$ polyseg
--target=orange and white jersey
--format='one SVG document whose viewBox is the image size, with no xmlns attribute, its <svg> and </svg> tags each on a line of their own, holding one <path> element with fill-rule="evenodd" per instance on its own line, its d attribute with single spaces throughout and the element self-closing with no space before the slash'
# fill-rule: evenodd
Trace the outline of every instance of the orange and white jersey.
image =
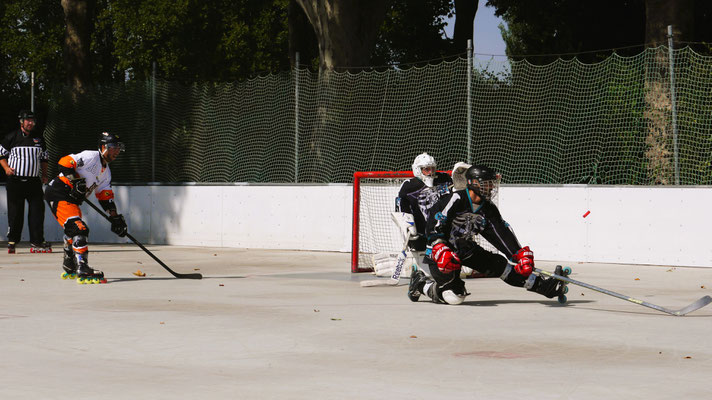
<svg viewBox="0 0 712 400">
<path fill-rule="evenodd" d="M 111 185 L 111 172 L 108 163 L 105 168 L 102 164 L 100 152 L 95 150 L 86 150 L 76 154 L 71 154 L 61 158 L 59 162 L 60 170 L 59 179 L 71 187 L 70 180 L 66 175 L 69 170 L 74 170 L 75 179 L 76 177 L 84 178 L 88 189 L 86 194 L 87 198 L 93 191 L 98 200 L 105 201 L 110 201 L 114 199 L 114 194 Z"/>
</svg>

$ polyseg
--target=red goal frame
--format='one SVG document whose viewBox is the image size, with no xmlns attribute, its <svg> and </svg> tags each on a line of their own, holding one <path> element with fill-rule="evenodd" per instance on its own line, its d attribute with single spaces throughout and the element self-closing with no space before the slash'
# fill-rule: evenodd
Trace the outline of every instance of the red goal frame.
<svg viewBox="0 0 712 400">
<path fill-rule="evenodd" d="M 381 178 L 385 179 L 394 178 L 402 178 L 406 179 L 414 177 L 413 171 L 358 171 L 354 173 L 353 190 L 352 246 L 351 269 L 352 273 L 367 272 L 373 271 L 371 268 L 363 268 L 359 267 L 359 232 L 361 192 L 361 179 L 370 178 Z M 451 174 L 451 171 L 437 171 L 446 173 Z"/>
</svg>

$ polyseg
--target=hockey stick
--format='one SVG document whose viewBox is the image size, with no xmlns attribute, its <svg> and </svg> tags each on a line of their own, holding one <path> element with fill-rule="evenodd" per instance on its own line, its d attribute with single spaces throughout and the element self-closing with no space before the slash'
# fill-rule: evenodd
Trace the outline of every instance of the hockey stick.
<svg viewBox="0 0 712 400">
<path fill-rule="evenodd" d="M 175 277 L 179 279 L 202 279 L 202 275 L 199 273 L 189 273 L 185 274 L 176 272 L 171 269 L 138 241 L 131 235 L 127 231 L 126 236 L 150 256 L 159 264 L 165 269 L 169 272 Z M 89 200 L 84 200 L 88 204 L 96 211 L 108 221 L 111 222 L 110 217 L 106 214 L 99 208 Z"/>
<path fill-rule="evenodd" d="M 637 299 L 605 289 L 553 273 L 535 268 L 533 272 L 541 276 L 545 276 L 557 279 L 557 280 L 584 287 L 591 290 L 595 291 L 627 301 L 643 306 L 676 316 L 682 316 L 699 309 L 707 305 L 712 302 L 712 298 L 708 295 L 704 296 L 691 304 L 679 310 L 674 310 L 663 307 L 641 300 Z"/>
<path fill-rule="evenodd" d="M 405 261 L 407 257 L 406 252 L 408 249 L 408 240 L 406 240 L 404 247 L 397 257 L 397 260 L 394 272 L 389 279 L 385 279 L 365 280 L 360 282 L 361 287 L 391 286 L 395 286 L 399 284 L 401 272 Z"/>
</svg>

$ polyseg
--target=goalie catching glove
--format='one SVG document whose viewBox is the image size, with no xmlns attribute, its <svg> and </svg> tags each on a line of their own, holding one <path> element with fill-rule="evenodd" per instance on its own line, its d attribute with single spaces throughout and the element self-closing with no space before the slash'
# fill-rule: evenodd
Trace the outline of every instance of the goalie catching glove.
<svg viewBox="0 0 712 400">
<path fill-rule="evenodd" d="M 116 234 L 120 237 L 125 237 L 127 234 L 127 226 L 124 217 L 120 214 L 108 217 L 111 223 L 111 231 Z"/>
<path fill-rule="evenodd" d="M 513 260 L 517 263 L 514 268 L 515 272 L 525 277 L 530 276 L 534 268 L 534 262 L 533 253 L 530 249 L 528 245 L 519 250 L 513 256 Z"/>
<path fill-rule="evenodd" d="M 439 270 L 444 273 L 450 273 L 454 271 L 459 271 L 461 268 L 461 262 L 456 253 L 443 243 L 433 245 L 431 257 L 436 263 Z"/>
</svg>

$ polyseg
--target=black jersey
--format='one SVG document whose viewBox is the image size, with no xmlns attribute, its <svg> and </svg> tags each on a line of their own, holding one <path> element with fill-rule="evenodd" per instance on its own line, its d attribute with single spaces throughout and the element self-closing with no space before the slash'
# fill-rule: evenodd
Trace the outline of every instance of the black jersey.
<svg viewBox="0 0 712 400">
<path fill-rule="evenodd" d="M 23 178 L 36 177 L 40 177 L 41 172 L 40 163 L 49 161 L 45 143 L 41 135 L 31 133 L 25 136 L 21 129 L 17 129 L 4 137 L 0 143 L 0 159 L 7 159 L 9 167 L 15 170 L 15 176 Z"/>
<path fill-rule="evenodd" d="M 507 223 L 503 220 L 497 206 L 491 202 L 483 200 L 481 205 L 473 204 L 466 190 L 461 190 L 443 196 L 431 209 L 426 227 L 427 243 L 431 244 L 439 239 L 444 240 L 457 251 L 457 241 L 463 239 L 472 241 L 476 235 L 480 234 L 499 251 L 510 258 L 522 247 Z"/>
<path fill-rule="evenodd" d="M 449 193 L 452 180 L 447 173 L 435 172 L 433 187 L 429 187 L 419 178 L 411 178 L 407 180 L 401 185 L 398 196 L 396 199 L 396 207 L 395 211 L 412 214 L 414 218 L 416 228 L 419 234 L 424 234 L 429 209 L 445 194 Z"/>
</svg>

